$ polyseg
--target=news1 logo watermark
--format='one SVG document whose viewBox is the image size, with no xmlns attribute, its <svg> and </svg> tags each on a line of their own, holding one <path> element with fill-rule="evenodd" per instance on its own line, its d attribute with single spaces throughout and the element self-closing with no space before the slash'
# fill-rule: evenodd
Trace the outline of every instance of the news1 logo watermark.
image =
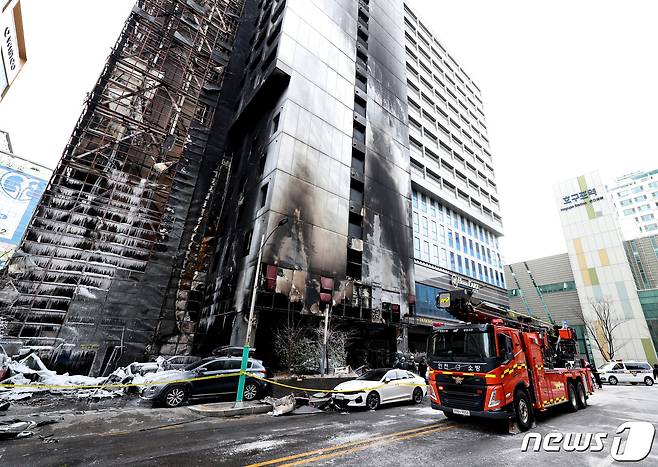
<svg viewBox="0 0 658 467">
<path fill-rule="evenodd" d="M 566 433 L 552 432 L 543 436 L 538 433 L 528 433 L 524 436 L 521 448 L 522 452 L 534 451 L 557 452 L 563 451 L 568 452 L 600 452 L 604 450 L 609 437 L 607 433 Z M 621 462 L 637 462 L 646 458 L 651 451 L 655 435 L 655 428 L 652 423 L 633 421 L 622 423 L 616 430 L 616 436 L 612 437 L 612 442 L 610 448 L 610 455 L 613 460 Z"/>
</svg>

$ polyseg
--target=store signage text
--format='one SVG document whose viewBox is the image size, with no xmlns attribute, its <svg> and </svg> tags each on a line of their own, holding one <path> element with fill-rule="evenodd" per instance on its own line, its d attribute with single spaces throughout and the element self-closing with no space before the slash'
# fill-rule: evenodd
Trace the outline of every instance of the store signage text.
<svg viewBox="0 0 658 467">
<path fill-rule="evenodd" d="M 451 284 L 456 287 L 461 287 L 468 288 L 474 290 L 479 290 L 480 285 L 473 281 L 463 277 L 455 275 L 451 275 Z"/>
<path fill-rule="evenodd" d="M 592 188 L 576 193 L 566 196 L 562 197 L 564 207 L 561 208 L 561 211 L 565 211 L 591 203 L 599 201 L 603 199 L 603 196 L 597 196 L 596 188 Z"/>
</svg>

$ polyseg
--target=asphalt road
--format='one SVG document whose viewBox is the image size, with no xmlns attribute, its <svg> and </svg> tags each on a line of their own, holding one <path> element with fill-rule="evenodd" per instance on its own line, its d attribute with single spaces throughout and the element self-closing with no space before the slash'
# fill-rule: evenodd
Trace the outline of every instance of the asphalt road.
<svg viewBox="0 0 658 467">
<path fill-rule="evenodd" d="M 399 405 L 368 411 L 287 416 L 276 418 L 260 415 L 231 419 L 201 418 L 185 408 L 171 410 L 146 408 L 106 409 L 82 413 L 67 412 L 55 414 L 63 419 L 57 424 L 36 428 L 34 437 L 0 442 L 0 466 L 119 465 L 322 465 L 492 465 L 554 465 L 575 464 L 597 466 L 611 465 L 610 449 L 616 428 L 625 421 L 646 421 L 658 426 L 658 386 L 606 386 L 591 397 L 589 408 L 570 414 L 557 410 L 541 419 L 532 431 L 544 435 L 550 432 L 610 433 L 602 452 L 520 452 L 524 434 L 507 434 L 499 426 L 471 421 L 449 422 L 438 412 L 432 410 L 427 402 L 419 406 Z M 658 465 L 658 442 L 654 442 L 654 448 L 642 465 Z"/>
</svg>

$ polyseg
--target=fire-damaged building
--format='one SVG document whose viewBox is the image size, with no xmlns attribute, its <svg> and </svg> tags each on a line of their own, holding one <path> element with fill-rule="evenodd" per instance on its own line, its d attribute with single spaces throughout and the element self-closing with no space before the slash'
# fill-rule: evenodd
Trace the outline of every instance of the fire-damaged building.
<svg viewBox="0 0 658 467">
<path fill-rule="evenodd" d="M 414 302 L 411 199 L 402 2 L 345 0 L 332 2 L 270 1 L 264 8 L 250 38 L 251 56 L 242 78 L 243 86 L 227 149 L 233 154 L 233 175 L 217 232 L 217 246 L 196 342 L 216 344 L 216 340 L 238 344 L 243 342 L 261 237 L 269 234 L 283 217 L 290 222 L 275 231 L 263 248 L 264 282 L 257 300 L 258 320 L 256 345 L 265 359 L 269 356 L 261 344 L 270 340 L 272 331 L 290 312 L 321 316 L 328 306 L 333 320 L 348 319 L 372 365 L 390 360 L 396 348 L 396 326 Z"/>
<path fill-rule="evenodd" d="M 195 252 L 188 247 L 195 236 L 198 219 L 211 186 L 227 174 L 219 149 L 210 137 L 212 126 L 220 120 L 215 116 L 243 6 L 242 0 L 137 0 L 91 94 L 22 241 L 21 246 L 4 271 L 1 315 L 7 329 L 3 343 L 50 349 L 50 367 L 80 372 L 103 373 L 117 364 L 133 361 L 159 351 L 161 343 L 188 346 L 177 337 L 186 325 L 179 298 L 191 288 L 192 277 L 182 271 L 195 260 Z"/>
<path fill-rule="evenodd" d="M 259 18 L 250 31 L 250 56 L 241 79 L 242 87 L 226 149 L 233 161 L 233 172 L 215 233 L 215 253 L 206 286 L 205 299 L 194 341 L 199 351 L 207 351 L 218 343 L 240 345 L 244 342 L 253 283 L 257 281 L 256 307 L 258 324 L 254 342 L 262 358 L 271 359 L 271 342 L 274 331 L 297 315 L 320 323 L 326 311 L 336 325 L 350 329 L 353 337 L 348 360 L 350 364 L 389 365 L 397 349 L 422 353 L 434 321 L 451 319 L 434 306 L 438 292 L 466 286 L 477 289 L 481 298 L 504 307 L 507 303 L 498 238 L 503 232 L 480 90 L 402 0 L 346 0 L 330 2 L 263 1 Z M 261 240 L 269 239 L 262 247 L 261 276 L 254 279 Z"/>
<path fill-rule="evenodd" d="M 251 335 L 258 356 L 273 364 L 272 340 L 276 330 L 295 320 L 318 325 L 327 313 L 334 325 L 350 330 L 349 364 L 389 365 L 398 350 L 422 351 L 433 322 L 445 318 L 433 303 L 438 292 L 468 285 L 490 302 L 507 305 L 498 240 L 503 232 L 479 88 L 401 0 L 140 0 L 134 9 L 66 149 L 19 250 L 6 269 L 1 297 L 10 337 L 21 344 L 53 347 L 52 364 L 100 374 L 118 365 L 160 354 L 207 353 L 222 345 L 244 344 L 253 288 L 257 287 L 255 333 Z"/>
</svg>

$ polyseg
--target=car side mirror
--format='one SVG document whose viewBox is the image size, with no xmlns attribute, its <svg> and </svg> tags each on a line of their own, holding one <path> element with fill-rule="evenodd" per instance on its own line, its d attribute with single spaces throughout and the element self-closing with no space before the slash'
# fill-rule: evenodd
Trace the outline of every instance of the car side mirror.
<svg viewBox="0 0 658 467">
<path fill-rule="evenodd" d="M 391 379 L 387 377 L 386 379 L 385 377 L 384 383 L 388 384 L 389 382 L 390 384 Z"/>
<path fill-rule="evenodd" d="M 199 367 L 201 368 L 196 368 L 194 371 L 198 373 L 202 373 L 208 370 L 207 369 L 206 367 Z"/>
</svg>

